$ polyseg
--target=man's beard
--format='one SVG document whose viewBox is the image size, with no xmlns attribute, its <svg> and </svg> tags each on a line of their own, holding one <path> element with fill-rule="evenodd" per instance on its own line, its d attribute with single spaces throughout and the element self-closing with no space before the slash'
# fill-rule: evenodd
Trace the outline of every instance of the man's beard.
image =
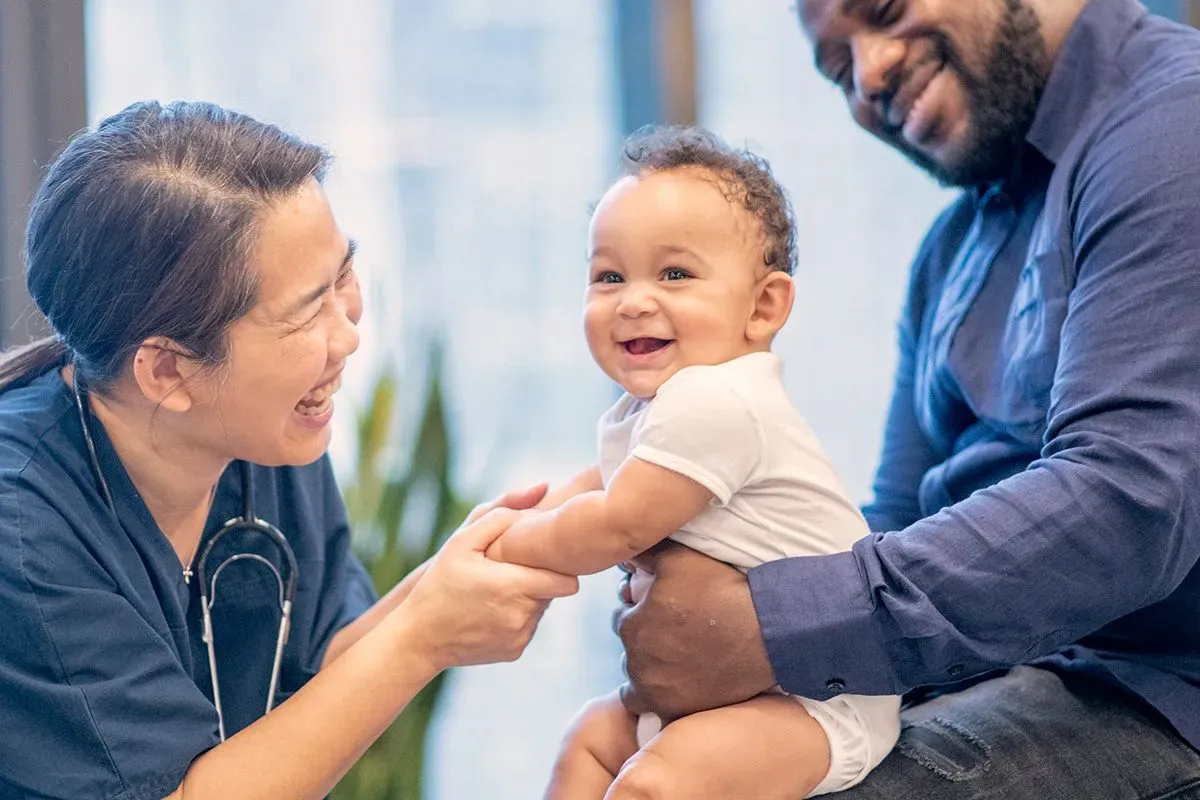
<svg viewBox="0 0 1200 800">
<path fill-rule="evenodd" d="M 953 70 L 963 85 L 967 100 L 968 128 L 958 164 L 940 165 L 897 135 L 891 142 L 918 166 L 927 171 L 943 186 L 976 187 L 1008 177 L 1012 172 L 1035 116 L 1045 82 L 1044 69 L 1048 61 L 1047 48 L 1036 13 L 1022 0 L 1004 0 L 1005 9 L 982 77 L 977 76 L 964 63 L 959 53 L 944 35 L 935 35 L 934 45 L 946 68 Z"/>
</svg>

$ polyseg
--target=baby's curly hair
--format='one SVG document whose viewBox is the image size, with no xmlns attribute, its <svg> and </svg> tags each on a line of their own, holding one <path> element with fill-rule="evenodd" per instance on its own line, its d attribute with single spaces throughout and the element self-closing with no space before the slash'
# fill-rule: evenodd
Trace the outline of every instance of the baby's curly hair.
<svg viewBox="0 0 1200 800">
<path fill-rule="evenodd" d="M 760 224 L 764 240 L 763 264 L 770 270 L 792 274 L 797 260 L 795 215 L 785 191 L 775 178 L 767 161 L 749 150 L 733 148 L 712 132 L 700 126 L 688 125 L 655 126 L 644 126 L 632 134 L 624 142 L 622 164 L 625 175 L 634 176 L 642 173 L 694 168 L 712 172 L 729 201 L 740 203 Z"/>
</svg>

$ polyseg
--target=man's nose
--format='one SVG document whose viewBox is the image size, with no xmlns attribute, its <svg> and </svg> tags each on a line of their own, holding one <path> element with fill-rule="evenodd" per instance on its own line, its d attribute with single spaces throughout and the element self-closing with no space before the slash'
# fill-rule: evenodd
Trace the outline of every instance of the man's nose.
<svg viewBox="0 0 1200 800">
<path fill-rule="evenodd" d="M 898 87 L 905 55 L 905 47 L 902 41 L 876 33 L 863 33 L 852 40 L 851 46 L 854 68 L 854 82 L 856 102 L 873 106 L 881 116 L 887 113 L 886 106 Z"/>
</svg>

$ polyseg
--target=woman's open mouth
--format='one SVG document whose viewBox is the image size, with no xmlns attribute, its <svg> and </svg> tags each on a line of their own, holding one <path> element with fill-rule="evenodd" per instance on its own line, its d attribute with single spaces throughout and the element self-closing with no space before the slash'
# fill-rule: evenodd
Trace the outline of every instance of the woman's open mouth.
<svg viewBox="0 0 1200 800">
<path fill-rule="evenodd" d="M 333 402 L 333 396 L 341 386 L 341 376 L 340 374 L 332 380 L 312 390 L 302 398 L 295 408 L 296 412 L 304 416 L 319 416 L 332 410 Z"/>
</svg>

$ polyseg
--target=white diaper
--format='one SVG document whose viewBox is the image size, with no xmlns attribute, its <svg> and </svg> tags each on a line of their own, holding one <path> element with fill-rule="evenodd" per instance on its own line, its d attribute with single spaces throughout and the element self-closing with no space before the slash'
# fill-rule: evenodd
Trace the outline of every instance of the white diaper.
<svg viewBox="0 0 1200 800">
<path fill-rule="evenodd" d="M 895 696 L 842 695 L 826 701 L 817 701 L 797 696 L 793 696 L 819 724 L 825 732 L 830 744 L 830 768 L 825 777 L 808 796 L 812 797 L 845 790 L 859 783 L 879 764 L 895 745 L 900 733 L 900 698 Z"/>
</svg>

